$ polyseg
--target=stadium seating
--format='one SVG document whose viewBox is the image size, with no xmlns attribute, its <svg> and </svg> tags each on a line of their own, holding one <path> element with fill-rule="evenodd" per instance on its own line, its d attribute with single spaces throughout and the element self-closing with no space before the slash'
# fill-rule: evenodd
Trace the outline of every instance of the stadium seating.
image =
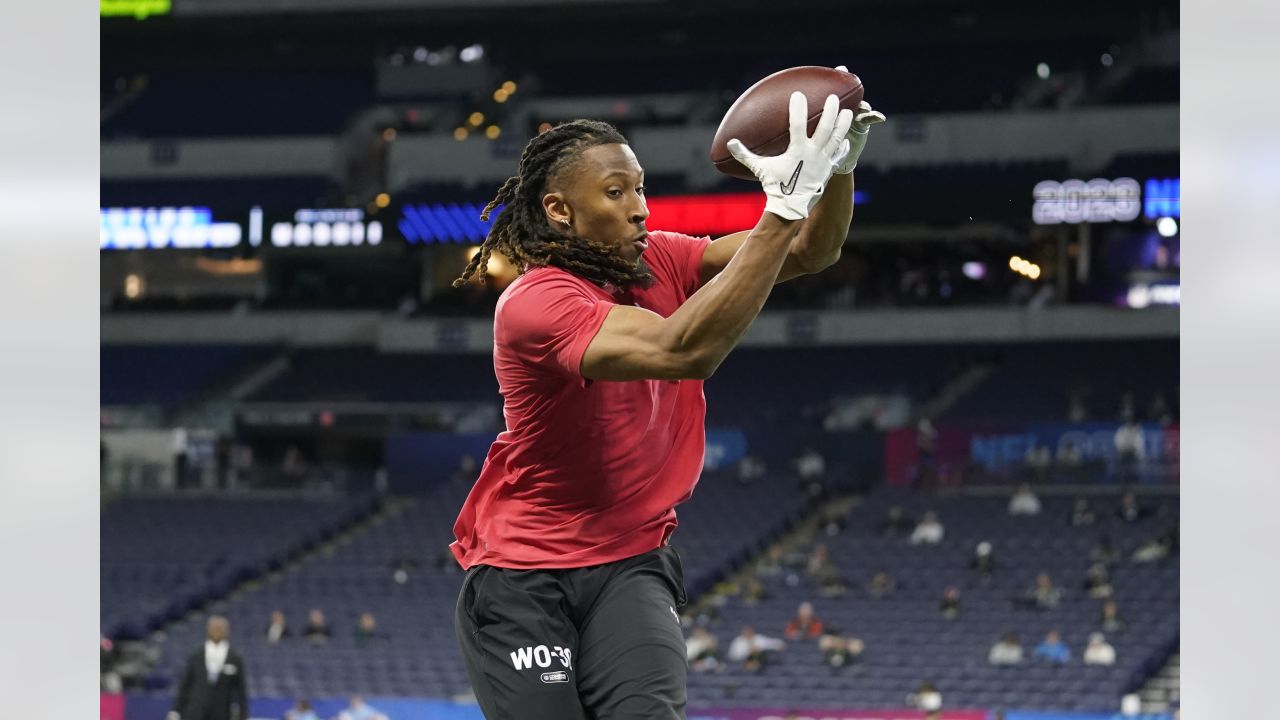
<svg viewBox="0 0 1280 720">
<path fill-rule="evenodd" d="M 101 391 L 100 401 L 103 406 L 151 404 L 172 407 L 186 400 L 210 385 L 230 379 L 235 373 L 268 356 L 272 350 L 270 346 L 224 345 L 158 345 L 102 345 L 100 355 Z"/>
<path fill-rule="evenodd" d="M 118 500 L 101 515 L 101 632 L 114 639 L 136 639 L 214 598 L 224 595 L 241 582 L 282 566 L 286 561 L 369 512 L 374 506 L 373 498 L 339 500 L 292 500 L 181 498 L 132 498 Z"/>
<path fill-rule="evenodd" d="M 468 685 L 454 635 L 452 617 L 461 572 L 447 550 L 452 524 L 466 494 L 468 482 L 458 481 L 396 508 L 332 552 L 310 557 L 296 569 L 222 603 L 214 603 L 209 610 L 226 614 L 231 621 L 233 641 L 245 658 L 254 695 L 300 697 L 350 692 L 393 695 L 446 697 L 468 693 Z M 691 501 L 680 509 L 681 525 L 673 541 L 685 558 L 686 584 L 692 593 L 707 589 L 729 569 L 761 551 L 766 544 L 802 515 L 807 501 L 782 480 L 760 482 L 742 488 L 723 477 L 704 477 Z M 170 627 L 157 669 L 163 677 L 173 678 L 190 649 L 197 646 L 204 634 L 203 617 Z M 322 646 L 312 646 L 298 637 L 310 608 L 321 608 L 333 630 L 333 640 Z M 372 612 L 386 638 L 367 646 L 358 646 L 352 636 L 355 619 L 363 612 Z M 271 611 L 283 610 L 295 635 L 277 645 L 266 644 L 264 633 Z M 407 561 L 408 582 L 397 584 L 392 575 L 400 560 Z"/>
<path fill-rule="evenodd" d="M 1177 523 L 1177 498 L 1144 498 L 1157 512 L 1135 525 L 1124 525 L 1108 517 L 1116 496 L 1093 497 L 1100 523 L 1092 528 L 1067 528 L 1071 497 L 1043 497 L 1044 510 L 1038 517 L 1009 517 L 1004 497 L 937 498 L 882 490 L 851 512 L 846 530 L 833 537 L 821 537 L 851 590 L 844 597 L 824 598 L 802 567 L 763 579 L 768 597 L 753 607 L 734 597 L 710 624 L 723 652 L 744 624 L 777 638 L 801 601 L 813 601 L 818 616 L 826 623 L 867 643 L 862 661 L 835 671 L 824 665 L 814 640 L 796 640 L 756 675 L 734 666 L 723 673 L 690 675 L 690 704 L 704 706 L 790 704 L 897 707 L 927 679 L 943 693 L 947 707 L 1008 707 L 1111 712 L 1121 696 L 1158 668 L 1178 641 L 1178 567 L 1176 557 L 1154 565 L 1132 565 L 1127 559 L 1138 544 Z M 1119 658 L 1113 668 L 1086 666 L 1080 660 L 1088 635 L 1097 629 L 1101 601 L 1088 598 L 1081 586 L 1092 548 L 1101 534 L 1109 535 L 1121 558 L 1110 573 L 1125 629 L 1107 635 Z M 875 528 L 892 503 L 904 507 L 910 517 L 934 509 L 946 527 L 946 539 L 938 546 L 911 546 L 904 537 L 882 537 Z M 1048 571 L 1065 591 L 1065 600 L 1051 611 L 1013 610 L 1011 598 L 1024 592 L 1040 571 Z M 1065 667 L 1051 667 L 1030 661 L 1030 649 L 1050 630 L 1060 630 L 1074 657 Z M 1018 633 L 1029 659 L 1019 667 L 992 667 L 987 662 L 988 649 L 1007 632 Z M 980 583 L 968 566 L 975 544 L 984 540 L 993 542 L 998 569 L 989 584 Z M 958 620 L 944 620 L 937 607 L 945 588 L 954 585 L 962 590 L 962 609 Z M 887 597 L 876 599 L 862 590 L 872 574 L 886 569 L 899 587 Z"/>
</svg>

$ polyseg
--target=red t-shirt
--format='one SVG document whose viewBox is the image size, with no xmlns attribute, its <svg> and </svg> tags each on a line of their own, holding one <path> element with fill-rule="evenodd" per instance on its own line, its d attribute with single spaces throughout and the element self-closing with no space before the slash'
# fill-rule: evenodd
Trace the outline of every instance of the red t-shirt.
<svg viewBox="0 0 1280 720">
<path fill-rule="evenodd" d="M 590 381 L 580 375 L 581 358 L 614 304 L 635 304 L 667 318 L 698 288 L 701 259 L 709 240 L 655 230 L 643 255 L 656 280 L 649 288 L 613 294 L 572 273 L 553 267 L 532 268 L 507 287 L 496 307 L 494 329 L 494 366 L 504 403 L 506 430 L 497 436 L 455 524 L 452 551 L 464 569 L 479 564 L 516 569 L 585 567 L 632 557 L 664 545 L 677 525 L 674 507 L 690 497 L 703 465 L 705 404 L 702 380 Z"/>
</svg>

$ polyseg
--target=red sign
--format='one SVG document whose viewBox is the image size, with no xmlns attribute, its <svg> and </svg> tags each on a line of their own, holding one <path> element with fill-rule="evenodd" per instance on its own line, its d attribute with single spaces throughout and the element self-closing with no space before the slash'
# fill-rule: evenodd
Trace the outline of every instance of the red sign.
<svg viewBox="0 0 1280 720">
<path fill-rule="evenodd" d="M 760 192 L 743 193 L 695 194 L 664 197 L 657 196 L 647 199 L 647 206 L 650 216 L 646 222 L 647 227 L 660 230 L 672 230 L 688 234 L 722 235 L 752 229 L 757 225 L 763 212 L 766 196 Z"/>
</svg>

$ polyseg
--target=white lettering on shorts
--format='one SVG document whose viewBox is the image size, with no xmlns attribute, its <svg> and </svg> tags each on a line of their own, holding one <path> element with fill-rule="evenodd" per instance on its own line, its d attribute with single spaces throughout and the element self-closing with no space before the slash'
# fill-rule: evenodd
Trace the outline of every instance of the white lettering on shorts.
<svg viewBox="0 0 1280 720">
<path fill-rule="evenodd" d="M 569 647 L 539 645 L 537 646 L 528 646 L 509 652 L 514 667 L 517 671 L 528 669 L 535 665 L 540 668 L 546 668 L 551 666 L 553 657 L 557 659 L 564 669 L 572 670 L 572 651 Z"/>
</svg>

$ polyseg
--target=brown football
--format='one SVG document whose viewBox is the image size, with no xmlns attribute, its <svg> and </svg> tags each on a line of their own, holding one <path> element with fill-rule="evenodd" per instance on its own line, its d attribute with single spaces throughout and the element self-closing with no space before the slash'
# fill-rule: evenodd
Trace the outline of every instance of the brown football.
<svg viewBox="0 0 1280 720">
<path fill-rule="evenodd" d="M 712 142 L 710 159 L 719 171 L 737 178 L 754 180 L 755 176 L 732 156 L 726 142 L 735 137 L 757 155 L 774 156 L 785 152 L 789 142 L 788 108 L 790 95 L 797 90 L 805 94 L 808 104 L 808 133 L 814 132 L 827 96 L 833 94 L 838 97 L 841 108 L 850 108 L 856 112 L 864 94 L 862 82 L 857 75 L 832 68 L 819 66 L 800 66 L 773 73 L 753 85 L 740 96 L 725 114 Z"/>
</svg>

